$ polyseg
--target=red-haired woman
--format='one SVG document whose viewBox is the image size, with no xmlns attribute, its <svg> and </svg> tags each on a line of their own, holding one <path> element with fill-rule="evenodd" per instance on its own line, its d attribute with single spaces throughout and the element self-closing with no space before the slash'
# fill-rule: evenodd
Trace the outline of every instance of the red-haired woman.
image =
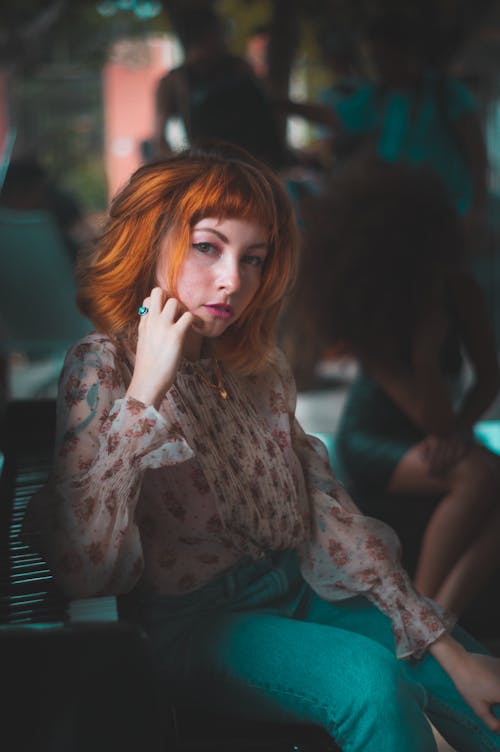
<svg viewBox="0 0 500 752">
<path fill-rule="evenodd" d="M 397 538 L 386 525 L 362 515 L 330 472 L 325 447 L 302 431 L 294 418 L 295 388 L 286 363 L 274 344 L 276 320 L 296 268 L 298 239 L 293 212 L 282 186 L 273 172 L 240 151 L 222 146 L 192 151 L 140 168 L 114 201 L 101 241 L 80 269 L 79 303 L 97 328 L 69 351 L 62 376 L 58 404 L 58 437 L 54 471 L 46 489 L 33 499 L 25 529 L 40 534 L 41 547 L 60 585 L 71 599 L 112 593 L 151 636 L 161 674 L 169 693 L 211 710 L 260 719 L 304 719 L 323 725 L 345 750 L 369 752 L 421 752 L 436 749 L 426 713 L 459 750 L 500 749 L 500 724 L 490 707 L 500 700 L 500 663 L 463 633 L 450 635 L 451 625 L 439 608 L 418 596 L 399 564 Z"/>
</svg>

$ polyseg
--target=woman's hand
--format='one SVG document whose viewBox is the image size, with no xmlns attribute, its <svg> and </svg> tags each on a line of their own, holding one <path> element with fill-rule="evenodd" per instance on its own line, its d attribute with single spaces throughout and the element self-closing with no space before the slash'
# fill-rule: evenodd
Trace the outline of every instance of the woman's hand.
<svg viewBox="0 0 500 752">
<path fill-rule="evenodd" d="M 461 672 L 455 681 L 457 688 L 465 699 L 475 712 L 491 730 L 500 733 L 500 719 L 493 715 L 491 708 L 494 705 L 500 705 L 500 659 L 491 656 L 475 653 L 468 653 Z"/>
<path fill-rule="evenodd" d="M 494 705 L 500 705 L 500 659 L 489 655 L 468 652 L 453 638 L 448 634 L 439 639 L 430 647 L 430 651 L 449 675 L 457 689 L 468 704 L 492 731 L 500 734 L 500 719 L 495 716 L 490 708 Z"/>
<path fill-rule="evenodd" d="M 138 338 L 133 376 L 126 394 L 148 405 L 152 404 L 157 410 L 165 394 L 173 383 L 182 357 L 186 337 L 195 317 L 189 312 L 182 312 L 181 304 L 176 298 L 168 298 L 165 303 L 166 293 L 159 287 L 155 287 L 142 304 L 148 308 L 148 312 L 141 317 L 138 329 Z"/>
<path fill-rule="evenodd" d="M 422 459 L 428 465 L 430 474 L 437 476 L 441 475 L 449 471 L 455 463 L 462 459 L 471 446 L 472 440 L 469 434 L 465 435 L 462 433 L 457 432 L 446 436 L 439 436 L 433 435 L 427 436 L 421 444 Z"/>
</svg>

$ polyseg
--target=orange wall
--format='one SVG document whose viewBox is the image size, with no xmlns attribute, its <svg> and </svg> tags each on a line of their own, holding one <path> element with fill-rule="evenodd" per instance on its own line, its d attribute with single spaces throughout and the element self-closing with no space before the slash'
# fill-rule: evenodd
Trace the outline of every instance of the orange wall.
<svg viewBox="0 0 500 752">
<path fill-rule="evenodd" d="M 166 36 L 158 36 L 139 41 L 133 40 L 122 40 L 115 45 L 103 73 L 104 122 L 105 134 L 105 167 L 108 184 L 108 195 L 110 199 L 126 181 L 130 175 L 141 163 L 141 142 L 152 137 L 154 122 L 154 100 L 156 86 L 160 77 L 175 64 L 176 49 L 171 39 Z"/>
</svg>

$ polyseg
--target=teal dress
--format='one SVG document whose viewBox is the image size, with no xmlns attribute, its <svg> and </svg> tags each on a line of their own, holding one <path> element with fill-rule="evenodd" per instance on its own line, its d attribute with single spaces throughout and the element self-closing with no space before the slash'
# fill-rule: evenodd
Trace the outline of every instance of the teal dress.
<svg viewBox="0 0 500 752">
<path fill-rule="evenodd" d="M 351 384 L 341 417 L 336 439 L 336 453 L 339 472 L 346 487 L 359 505 L 364 506 L 363 502 L 369 498 L 381 496 L 385 491 L 392 473 L 399 462 L 411 446 L 422 440 L 423 434 L 394 403 L 374 379 L 362 371 Z"/>
<path fill-rule="evenodd" d="M 340 419 L 335 445 L 339 475 L 356 502 L 368 513 L 373 513 L 386 492 L 391 475 L 402 458 L 411 447 L 424 439 L 426 434 L 409 419 L 376 381 L 363 369 L 351 384 Z M 453 402 L 458 401 L 463 391 L 463 361 L 458 334 L 455 329 L 451 328 L 440 355 L 441 368 L 449 381 Z"/>
</svg>

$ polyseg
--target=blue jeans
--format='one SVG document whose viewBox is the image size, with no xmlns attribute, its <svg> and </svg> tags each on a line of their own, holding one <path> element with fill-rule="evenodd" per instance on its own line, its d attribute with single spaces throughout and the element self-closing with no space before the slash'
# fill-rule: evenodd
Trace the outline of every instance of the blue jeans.
<svg viewBox="0 0 500 752">
<path fill-rule="evenodd" d="M 200 706 L 209 711 L 250 719 L 315 723 L 325 727 L 344 752 L 433 752 L 437 748 L 426 715 L 440 732 L 460 752 L 500 751 L 500 736 L 490 732 L 461 698 L 450 679 L 430 653 L 417 663 L 396 659 L 390 620 L 364 598 L 358 597 L 335 603 L 324 602 L 303 582 L 294 552 L 280 552 L 257 562 L 246 559 L 232 570 L 194 592 L 182 596 L 132 595 L 137 620 L 152 638 L 161 678 L 171 696 L 173 688 L 176 700 Z M 487 652 L 462 630 L 458 629 L 453 634 L 471 650 Z"/>
</svg>

